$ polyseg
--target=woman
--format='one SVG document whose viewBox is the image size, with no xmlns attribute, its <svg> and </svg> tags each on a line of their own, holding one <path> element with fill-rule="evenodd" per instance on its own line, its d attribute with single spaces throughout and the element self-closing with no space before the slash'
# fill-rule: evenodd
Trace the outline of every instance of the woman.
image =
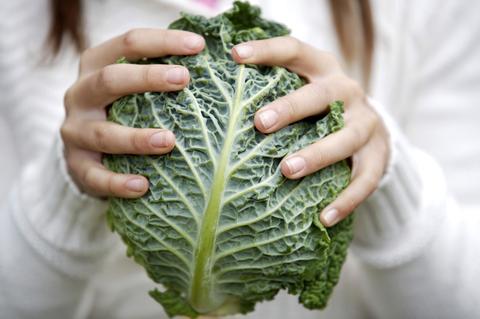
<svg viewBox="0 0 480 319">
<path fill-rule="evenodd" d="M 330 1 L 302 1 L 297 2 L 259 1 L 266 15 L 290 25 L 296 38 L 280 38 L 237 45 L 231 52 L 236 62 L 281 65 L 306 77 L 311 84 L 261 109 L 255 116 L 256 128 L 267 134 L 301 118 L 322 112 L 330 100 L 346 100 L 346 127 L 334 136 L 313 144 L 282 161 L 282 172 L 289 178 L 299 178 L 340 159 L 353 157 L 353 181 L 344 193 L 320 214 L 321 222 L 330 227 L 359 206 L 352 252 L 330 304 L 324 312 L 310 312 L 300 307 L 294 298 L 281 294 L 276 301 L 259 305 L 250 318 L 322 318 L 472 318 L 480 316 L 479 304 L 475 302 L 479 292 L 480 270 L 475 245 L 480 242 L 478 234 L 480 203 L 475 195 L 480 187 L 480 147 L 474 138 L 480 135 L 477 106 L 480 63 L 476 61 L 480 46 L 475 40 L 480 30 L 475 14 L 480 6 L 476 1 L 446 1 L 440 6 L 432 0 L 413 4 L 403 1 L 372 1 L 377 42 L 370 77 L 370 99 L 366 99 L 366 80 L 363 88 L 350 78 L 366 79 L 370 69 L 371 34 L 368 1 Z M 1 186 L 4 191 L 0 217 L 0 312 L 4 318 L 159 318 L 162 309 L 144 293 L 152 286 L 142 270 L 124 257 L 124 246 L 104 226 L 105 196 L 138 197 L 148 189 L 144 177 L 116 175 L 100 165 L 101 153 L 130 153 L 163 154 L 172 149 L 175 137 L 169 131 L 122 128 L 105 122 L 105 106 L 118 97 L 132 92 L 179 90 L 188 83 L 188 70 L 173 66 L 110 66 L 119 57 L 135 58 L 173 54 L 194 54 L 203 49 L 203 39 L 190 33 L 161 30 L 183 10 L 210 15 L 231 6 L 229 1 L 217 1 L 214 8 L 194 1 L 142 0 L 84 1 L 85 33 L 93 46 L 79 56 L 74 47 L 83 44 L 75 22 L 79 11 L 73 7 L 77 1 L 54 1 L 51 13 L 48 1 L 20 1 L 0 3 L 1 27 L 0 68 L 2 135 Z M 60 50 L 54 62 L 41 62 L 50 19 L 53 18 L 52 39 Z M 62 26 L 74 42 L 59 42 Z M 62 97 L 67 115 L 62 125 Z M 76 78 L 76 65 L 80 59 L 80 75 Z"/>
</svg>

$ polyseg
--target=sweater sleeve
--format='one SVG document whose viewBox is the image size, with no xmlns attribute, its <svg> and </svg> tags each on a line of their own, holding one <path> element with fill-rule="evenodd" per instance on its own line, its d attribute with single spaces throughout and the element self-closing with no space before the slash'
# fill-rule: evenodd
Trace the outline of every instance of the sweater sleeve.
<svg viewBox="0 0 480 319">
<path fill-rule="evenodd" d="M 65 168 L 61 139 L 51 132 L 58 131 L 57 118 L 61 117 L 61 91 L 48 90 L 44 95 L 38 94 L 36 99 L 27 100 L 29 96 L 34 94 L 24 79 L 33 76 L 28 64 L 29 56 L 23 41 L 40 38 L 44 28 L 35 28 L 36 24 L 47 20 L 48 1 L 20 1 L 0 1 L 0 85 L 2 96 L 0 103 L 0 115 L 9 125 L 15 151 L 25 156 L 11 154 L 2 148 L 0 163 L 18 160 L 18 171 L 11 176 L 0 176 L 2 186 L 11 181 L 6 188 L 8 192 L 0 195 L 0 318 L 76 318 L 78 313 L 87 308 L 89 281 L 101 265 L 112 244 L 112 236 L 105 223 L 106 202 L 82 195 L 70 180 Z M 38 91 L 55 86 L 45 78 L 43 85 Z M 57 83 L 66 83 L 62 77 Z M 45 110 L 36 106 L 49 106 Z"/>
<path fill-rule="evenodd" d="M 78 311 L 82 311 L 82 300 L 88 286 L 88 282 L 100 266 L 112 244 L 112 238 L 104 222 L 105 202 L 79 194 L 65 173 L 63 161 L 63 157 L 58 150 L 60 142 L 58 138 L 54 149 L 49 152 L 45 152 L 46 156 L 40 160 L 31 162 L 22 172 L 7 199 L 0 207 L 0 307 L 5 318 L 48 318 L 59 317 L 68 318 Z"/>
<path fill-rule="evenodd" d="M 392 157 L 388 171 L 377 191 L 357 209 L 353 250 L 362 262 L 360 269 L 360 289 L 375 318 L 478 318 L 480 311 L 478 300 L 480 293 L 480 255 L 476 247 L 480 244 L 480 205 L 478 199 L 478 175 L 480 171 L 480 148 L 478 143 L 480 110 L 476 104 L 480 99 L 480 64 L 478 60 L 480 45 L 477 40 L 480 33 L 480 25 L 475 14 L 480 8 L 477 1 L 446 1 L 440 6 L 425 0 L 429 7 L 406 6 L 405 11 L 413 20 L 402 21 L 407 25 L 411 23 L 412 31 L 404 40 L 414 46 L 418 54 L 414 67 L 416 71 L 405 81 L 411 82 L 411 87 L 401 92 L 409 92 L 408 98 L 402 97 L 405 105 L 396 105 L 408 109 L 410 113 L 403 116 L 403 124 L 400 129 L 378 103 L 374 103 L 386 121 L 391 133 Z"/>
</svg>

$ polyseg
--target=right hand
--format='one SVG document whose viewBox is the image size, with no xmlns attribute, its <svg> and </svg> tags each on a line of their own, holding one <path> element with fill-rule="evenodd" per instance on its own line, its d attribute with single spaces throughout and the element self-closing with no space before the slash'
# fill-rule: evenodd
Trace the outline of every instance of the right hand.
<svg viewBox="0 0 480 319">
<path fill-rule="evenodd" d="M 111 196 L 133 198 L 143 195 L 148 189 L 148 181 L 144 176 L 113 173 L 105 168 L 101 163 L 102 153 L 117 154 L 166 154 L 174 148 L 175 138 L 172 132 L 162 129 L 142 129 L 126 127 L 106 121 L 106 107 L 121 96 L 150 91 L 177 91 L 185 87 L 189 81 L 189 74 L 187 69 L 181 66 L 169 65 L 152 65 L 114 64 L 119 58 L 124 57 L 131 62 L 146 57 L 159 57 L 169 55 L 193 55 L 203 50 L 205 43 L 201 36 L 186 31 L 151 29 L 135 29 L 87 50 L 80 57 L 79 79 L 66 91 L 64 102 L 66 117 L 61 128 L 61 134 L 64 144 L 65 156 L 68 170 L 74 181 L 83 192 L 99 197 Z"/>
</svg>

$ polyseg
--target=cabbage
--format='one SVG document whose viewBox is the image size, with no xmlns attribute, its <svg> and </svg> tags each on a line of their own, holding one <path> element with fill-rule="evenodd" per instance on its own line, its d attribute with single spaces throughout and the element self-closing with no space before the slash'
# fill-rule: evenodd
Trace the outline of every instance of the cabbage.
<svg viewBox="0 0 480 319">
<path fill-rule="evenodd" d="M 145 268 L 150 278 L 163 287 L 150 292 L 170 316 L 183 315 L 246 313 L 252 311 L 257 302 L 272 299 L 281 288 L 299 296 L 299 302 L 309 309 L 323 308 L 338 278 L 351 237 L 351 218 L 327 230 L 318 220 L 319 213 L 349 183 L 350 169 L 344 160 L 299 180 L 289 180 L 281 175 L 279 164 L 283 157 L 341 128 L 343 123 L 341 102 L 332 103 L 328 115 L 298 122 L 272 134 L 265 135 L 253 128 L 254 113 L 264 105 L 302 86 L 303 79 L 283 68 L 236 64 L 230 56 L 232 45 L 246 40 L 266 38 L 289 34 L 283 25 L 262 19 L 258 8 L 238 1 L 231 10 L 211 19 L 185 14 L 169 28 L 193 31 L 205 36 L 206 50 L 195 56 L 174 56 L 165 58 L 144 60 L 137 63 L 164 63 L 185 65 L 191 72 L 191 83 L 180 92 L 134 94 L 117 100 L 109 110 L 109 120 L 127 126 L 141 128 L 167 128 L 176 134 L 176 146 L 170 154 L 162 156 L 108 155 L 104 160 L 111 171 L 140 174 L 149 178 L 149 191 L 139 199 L 110 198 L 108 222 L 128 246 L 127 254 Z"/>
</svg>

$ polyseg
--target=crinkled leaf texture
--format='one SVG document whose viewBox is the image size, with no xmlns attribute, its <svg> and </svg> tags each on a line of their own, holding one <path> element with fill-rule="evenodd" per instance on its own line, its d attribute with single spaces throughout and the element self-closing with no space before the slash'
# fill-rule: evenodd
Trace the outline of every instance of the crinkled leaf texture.
<svg viewBox="0 0 480 319">
<path fill-rule="evenodd" d="M 302 86 L 303 82 L 299 77 L 283 68 L 236 64 L 229 53 L 235 43 L 252 39 L 259 39 L 288 34 L 284 26 L 261 18 L 259 9 L 246 3 L 236 2 L 232 10 L 211 19 L 186 14 L 170 26 L 174 29 L 188 30 L 204 35 L 207 47 L 198 55 L 144 60 L 139 63 L 164 63 L 185 65 L 191 72 L 191 83 L 181 92 L 133 94 L 116 101 L 109 111 L 109 120 L 127 126 L 141 128 L 166 128 L 176 133 L 176 147 L 169 155 L 159 156 L 107 155 L 104 161 L 112 171 L 145 175 L 150 181 L 149 191 L 139 199 L 111 198 L 107 220 L 128 246 L 127 254 L 144 267 L 152 279 L 163 286 L 162 291 L 156 289 L 149 294 L 162 304 L 170 316 L 185 315 L 246 313 L 252 311 L 256 302 L 272 299 L 281 288 L 299 296 L 299 300 L 305 307 L 313 309 L 323 308 L 339 276 L 351 235 L 351 218 L 327 230 L 318 221 L 318 212 L 331 202 L 349 182 L 350 171 L 346 162 L 337 163 L 299 180 L 287 180 L 280 172 L 279 163 L 283 157 L 343 127 L 342 102 L 330 104 L 330 113 L 322 118 L 313 118 L 293 124 L 275 133 L 266 135 L 256 130 L 253 124 L 254 113 L 264 105 Z"/>
</svg>

